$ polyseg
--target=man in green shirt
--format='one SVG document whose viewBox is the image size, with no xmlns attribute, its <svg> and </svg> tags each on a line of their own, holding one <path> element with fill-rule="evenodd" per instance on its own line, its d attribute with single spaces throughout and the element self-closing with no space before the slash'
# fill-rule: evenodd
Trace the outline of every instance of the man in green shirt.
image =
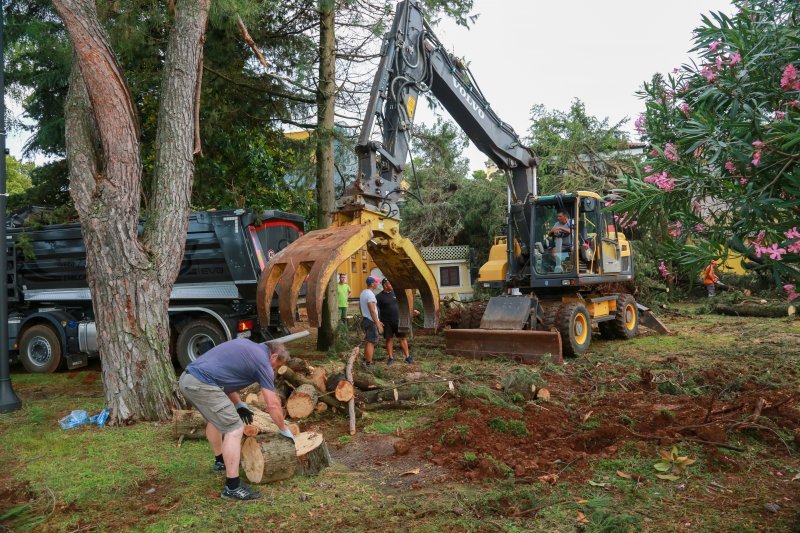
<svg viewBox="0 0 800 533">
<path fill-rule="evenodd" d="M 341 320 L 346 320 L 347 316 L 348 300 L 350 294 L 351 288 L 346 282 L 346 274 L 339 274 L 339 282 L 337 286 L 338 305 L 340 312 Z"/>
</svg>

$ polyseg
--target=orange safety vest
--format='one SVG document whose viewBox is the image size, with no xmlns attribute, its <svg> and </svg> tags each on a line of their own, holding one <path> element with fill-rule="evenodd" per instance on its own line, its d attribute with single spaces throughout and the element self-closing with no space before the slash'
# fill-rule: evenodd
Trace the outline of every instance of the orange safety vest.
<svg viewBox="0 0 800 533">
<path fill-rule="evenodd" d="M 703 281 L 706 285 L 715 283 L 719 280 L 715 272 L 713 264 L 709 264 L 703 271 Z"/>
</svg>

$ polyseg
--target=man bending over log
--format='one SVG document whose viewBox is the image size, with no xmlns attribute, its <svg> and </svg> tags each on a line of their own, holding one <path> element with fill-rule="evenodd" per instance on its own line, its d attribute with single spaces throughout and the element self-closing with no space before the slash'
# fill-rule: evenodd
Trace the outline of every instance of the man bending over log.
<svg viewBox="0 0 800 533">
<path fill-rule="evenodd" d="M 215 456 L 213 471 L 226 474 L 226 483 L 220 497 L 235 500 L 252 500 L 260 498 L 261 494 L 240 481 L 239 474 L 241 443 L 245 423 L 252 423 L 253 413 L 240 397 L 237 391 L 251 384 L 258 383 L 269 415 L 280 430 L 280 434 L 294 441 L 294 437 L 285 423 L 281 404 L 274 385 L 274 370 L 283 365 L 289 358 L 288 350 L 281 344 L 274 344 L 270 347 L 244 339 L 234 339 L 216 346 L 188 365 L 179 379 L 179 386 L 185 396 L 207 420 L 206 435 Z"/>
</svg>

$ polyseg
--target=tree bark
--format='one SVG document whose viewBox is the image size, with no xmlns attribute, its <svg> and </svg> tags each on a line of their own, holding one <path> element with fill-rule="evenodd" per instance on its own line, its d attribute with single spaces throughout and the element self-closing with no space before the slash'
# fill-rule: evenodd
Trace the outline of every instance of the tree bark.
<svg viewBox="0 0 800 533">
<path fill-rule="evenodd" d="M 317 185 L 318 207 L 317 224 L 319 228 L 327 228 L 332 222 L 332 214 L 335 207 L 334 176 L 334 149 L 333 140 L 334 132 L 336 83 L 335 82 L 335 60 L 336 56 L 335 31 L 335 3 L 331 0 L 319 0 L 320 28 L 319 63 L 319 87 L 317 93 L 317 105 L 318 109 L 316 157 L 317 161 Z M 336 293 L 336 282 L 335 277 L 330 280 L 323 305 L 321 321 L 321 325 L 318 331 L 317 350 L 326 351 L 335 345 L 338 320 Z"/>
<path fill-rule="evenodd" d="M 171 398 L 178 395 L 169 350 L 168 299 L 183 256 L 193 169 L 194 104 L 197 88 L 197 76 L 209 0 L 177 0 L 175 20 L 166 49 L 157 137 L 160 148 L 156 161 L 154 196 L 143 236 L 138 238 L 141 194 L 141 165 L 137 115 L 128 86 L 105 32 L 98 21 L 94 0 L 54 0 L 55 8 L 65 24 L 74 52 L 65 116 L 70 189 L 81 224 L 87 255 L 87 281 L 92 294 L 105 391 L 111 424 L 123 424 L 141 420 L 165 420 L 171 418 Z"/>
<path fill-rule="evenodd" d="M 320 433 L 312 432 L 306 432 L 299 434 L 296 438 L 296 447 L 297 461 L 296 474 L 309 476 L 318 474 L 324 468 L 331 465 L 332 460 L 329 451 L 323 437 Z"/>
</svg>

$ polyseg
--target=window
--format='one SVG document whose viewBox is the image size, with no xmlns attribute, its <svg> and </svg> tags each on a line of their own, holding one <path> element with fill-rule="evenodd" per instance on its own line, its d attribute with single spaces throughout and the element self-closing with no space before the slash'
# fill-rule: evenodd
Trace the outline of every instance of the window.
<svg viewBox="0 0 800 533">
<path fill-rule="evenodd" d="M 363 273 L 367 273 L 368 272 L 367 267 L 367 263 L 362 263 L 362 271 Z"/>
<path fill-rule="evenodd" d="M 351 273 L 354 273 L 354 275 L 357 271 L 357 264 L 356 262 L 352 262 L 351 265 Z"/>
<path fill-rule="evenodd" d="M 461 284 L 460 279 L 460 270 L 458 266 L 443 266 L 439 268 L 440 278 L 440 287 L 460 287 Z"/>
<path fill-rule="evenodd" d="M 362 259 L 365 260 L 367 259 L 367 254 L 366 250 L 362 250 Z"/>
</svg>

